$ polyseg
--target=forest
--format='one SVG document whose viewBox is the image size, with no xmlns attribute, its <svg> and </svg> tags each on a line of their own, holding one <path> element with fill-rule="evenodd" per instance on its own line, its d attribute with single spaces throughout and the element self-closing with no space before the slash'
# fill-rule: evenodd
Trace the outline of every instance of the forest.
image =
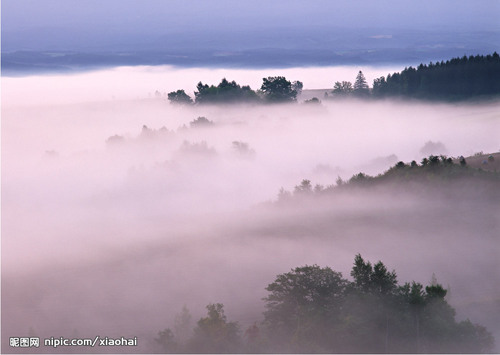
<svg viewBox="0 0 500 355">
<path fill-rule="evenodd" d="M 352 176 L 349 180 L 345 181 L 339 177 L 335 184 L 325 186 L 318 184 L 313 186 L 310 180 L 304 179 L 292 192 L 282 189 L 278 195 L 278 203 L 291 201 L 293 197 L 298 198 L 315 195 L 325 195 L 343 190 L 356 189 L 361 187 L 371 188 L 390 184 L 393 190 L 414 188 L 418 186 L 428 189 L 443 188 L 453 183 L 470 182 L 495 185 L 500 183 L 500 174 L 497 169 L 498 164 L 493 154 L 481 158 L 481 168 L 470 167 L 465 157 L 461 156 L 453 158 L 442 155 L 431 155 L 422 159 L 419 165 L 415 160 L 407 163 L 400 161 L 386 171 L 374 177 L 361 172 Z M 498 195 L 493 188 L 492 195 Z M 482 156 L 480 152 L 476 157 Z"/>
<path fill-rule="evenodd" d="M 421 64 L 416 68 L 410 67 L 406 68 L 400 73 L 394 73 L 374 80 L 372 93 L 373 97 L 392 97 L 396 96 L 425 99 L 458 100 L 496 95 L 500 94 L 500 55 L 495 51 L 492 55 L 464 56 L 460 58 L 454 58 L 450 60 L 433 63 L 427 65 Z"/>
<path fill-rule="evenodd" d="M 414 281 L 399 284 L 395 270 L 389 271 L 382 261 L 373 264 L 357 254 L 350 274 L 352 281 L 345 279 L 341 273 L 319 265 L 305 265 L 276 276 L 275 280 L 266 287 L 268 294 L 263 300 L 265 304 L 264 320 L 259 324 L 255 323 L 244 330 L 235 322 L 227 320 L 222 303 L 207 304 L 207 315 L 198 320 L 195 327 L 191 330 L 191 314 L 185 305 L 175 319 L 173 329 L 167 328 L 159 332 L 156 340 L 164 352 L 171 353 L 370 353 L 488 353 L 494 348 L 494 338 L 486 328 L 467 319 L 458 323 L 455 319 L 455 311 L 446 300 L 447 292 L 433 274 L 430 284 L 426 286 Z"/>
<path fill-rule="evenodd" d="M 452 101 L 492 97 L 500 94 L 500 56 L 495 52 L 490 55 L 465 56 L 435 63 L 421 64 L 416 68 L 408 67 L 399 73 L 395 73 L 375 79 L 371 89 L 362 71 L 358 72 L 354 83 L 347 81 L 336 81 L 331 92 L 325 92 L 325 99 L 354 97 L 378 99 L 392 97 L 397 97 L 419 99 Z M 217 86 L 200 83 L 196 85 L 195 101 L 182 89 L 168 93 L 168 100 L 172 103 L 178 104 L 235 103 L 283 103 L 297 101 L 297 97 L 301 92 L 304 84 L 300 81 L 289 81 L 283 76 L 263 78 L 261 89 L 254 91 L 248 86 L 241 86 L 234 81 L 229 81 L 224 77 Z M 319 98 L 314 98 L 305 102 L 320 103 Z"/>
</svg>

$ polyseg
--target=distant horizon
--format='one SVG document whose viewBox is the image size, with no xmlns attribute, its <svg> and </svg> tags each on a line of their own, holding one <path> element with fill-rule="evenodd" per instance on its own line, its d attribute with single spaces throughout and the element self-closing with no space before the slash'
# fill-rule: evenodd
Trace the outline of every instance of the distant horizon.
<svg viewBox="0 0 500 355">
<path fill-rule="evenodd" d="M 293 51 L 289 52 L 289 59 L 279 59 L 280 54 L 261 52 L 246 52 L 247 59 L 240 53 L 235 53 L 224 56 L 213 53 L 199 57 L 178 56 L 154 53 L 149 58 L 147 53 L 141 56 L 127 55 L 119 53 L 86 53 L 58 51 L 52 52 L 25 52 L 2 53 L 1 73 L 2 77 L 21 77 L 37 75 L 50 75 L 75 74 L 126 67 L 149 67 L 153 68 L 170 67 L 180 70 L 201 68 L 212 70 L 278 70 L 339 67 L 395 68 L 391 73 L 401 71 L 406 67 L 445 61 L 465 56 L 488 55 L 499 51 L 489 51 L 445 49 L 447 50 L 431 51 L 417 55 L 403 51 L 394 51 L 389 55 L 384 55 L 384 50 L 367 52 L 363 51 L 339 54 L 331 53 L 321 53 L 315 57 L 316 52 L 312 51 L 301 56 L 295 56 Z"/>
<path fill-rule="evenodd" d="M 298 1 L 260 1 L 248 3 L 223 0 L 212 1 L 208 4 L 202 1 L 169 1 L 153 0 L 141 1 L 15 0 L 3 0 L 2 5 L 2 75 L 13 76 L 34 73 L 59 73 L 122 66 L 149 65 L 171 65 L 179 67 L 232 68 L 249 69 L 349 65 L 387 66 L 392 65 L 414 65 L 466 55 L 488 54 L 500 50 L 500 2 L 487 0 L 479 2 L 463 1 L 419 2 L 386 0 L 377 2 L 359 1 L 354 4 L 346 0 L 332 2 L 322 0 L 306 3 Z"/>
</svg>

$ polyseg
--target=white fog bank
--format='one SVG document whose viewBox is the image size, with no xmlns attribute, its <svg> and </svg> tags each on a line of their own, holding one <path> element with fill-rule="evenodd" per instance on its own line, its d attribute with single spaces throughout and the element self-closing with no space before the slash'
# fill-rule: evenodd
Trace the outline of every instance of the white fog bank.
<svg viewBox="0 0 500 355">
<path fill-rule="evenodd" d="M 2 105 L 45 105 L 117 100 L 143 99 L 153 96 L 157 89 L 161 94 L 181 89 L 192 96 L 198 82 L 202 80 L 203 84 L 216 85 L 224 78 L 235 81 L 241 85 L 249 85 L 254 91 L 262 86 L 262 78 L 270 76 L 283 76 L 292 81 L 298 80 L 304 82 L 304 89 L 332 89 L 336 81 L 354 81 L 359 70 L 363 71 L 368 83 L 372 84 L 374 79 L 402 69 L 394 67 L 345 66 L 250 70 L 246 69 L 196 68 L 183 68 L 168 66 L 137 66 L 135 67 L 119 67 L 112 69 L 87 72 L 68 75 L 48 74 L 43 76 L 7 77 L 2 77 Z"/>
<path fill-rule="evenodd" d="M 400 160 L 421 162 L 429 147 L 438 149 L 430 153 L 455 156 L 500 150 L 500 102 L 479 104 L 442 104 L 384 101 L 322 101 L 322 105 L 214 106 L 176 107 L 161 98 L 154 98 L 154 91 L 167 92 L 181 88 L 191 93 L 198 81 L 216 85 L 224 77 L 257 90 L 263 76 L 284 75 L 290 80 L 302 80 L 305 89 L 329 88 L 338 80 L 353 80 L 359 69 L 370 79 L 387 73 L 378 69 L 350 68 L 318 68 L 259 71 L 155 68 L 118 68 L 114 70 L 66 76 L 2 78 L 2 302 L 2 327 L 23 336 L 31 328 L 47 336 L 67 336 L 76 328 L 80 336 L 111 335 L 138 336 L 149 341 L 169 324 L 184 303 L 199 317 L 209 301 L 227 304 L 228 318 L 247 325 L 260 320 L 265 286 L 278 274 L 305 263 L 327 265 L 348 275 L 355 253 L 360 252 L 373 262 L 380 260 L 401 273 L 400 281 L 429 282 L 433 271 L 445 286 L 450 285 L 456 306 L 485 302 L 490 307 L 500 296 L 497 284 L 499 222 L 492 201 L 437 201 L 427 204 L 416 196 L 395 198 L 352 196 L 318 214 L 317 209 L 298 216 L 285 212 L 266 214 L 260 203 L 275 199 L 281 187 L 291 190 L 304 179 L 327 186 L 357 173 L 380 174 Z M 477 308 L 468 313 L 479 317 L 473 321 L 492 325 L 490 313 Z M 201 115 L 214 123 L 210 127 L 196 128 L 189 124 Z M 151 352 L 146 344 L 140 351 Z"/>
</svg>

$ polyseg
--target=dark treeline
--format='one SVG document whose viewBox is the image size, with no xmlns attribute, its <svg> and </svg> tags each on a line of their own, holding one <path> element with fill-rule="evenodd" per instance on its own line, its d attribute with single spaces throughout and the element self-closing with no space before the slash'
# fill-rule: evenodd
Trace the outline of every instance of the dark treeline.
<svg viewBox="0 0 500 355">
<path fill-rule="evenodd" d="M 194 104 L 241 103 L 278 103 L 295 102 L 298 94 L 301 92 L 303 85 L 300 81 L 290 82 L 283 76 L 263 78 L 263 83 L 260 90 L 254 91 L 248 86 L 241 86 L 234 81 L 229 81 L 224 77 L 217 86 L 205 84 L 201 82 L 197 84 L 194 101 L 183 89 L 168 93 L 168 99 L 171 103 L 180 104 Z"/>
<path fill-rule="evenodd" d="M 189 325 L 191 316 L 186 306 L 176 318 L 173 330 L 168 328 L 160 332 L 156 340 L 165 352 L 186 353 L 355 353 L 483 353 L 491 351 L 494 345 L 494 337 L 483 327 L 468 320 L 456 322 L 455 311 L 446 300 L 447 290 L 438 284 L 434 274 L 429 285 L 425 287 L 416 281 L 398 284 L 396 271 L 389 271 L 381 261 L 372 264 L 357 254 L 351 272 L 352 281 L 345 279 L 342 274 L 327 267 L 322 268 L 317 265 L 298 267 L 276 277 L 266 288 L 264 320 L 259 323 L 255 323 L 243 331 L 237 322 L 228 321 L 222 304 L 208 304 L 206 317 L 200 318 L 193 330 Z"/>
<path fill-rule="evenodd" d="M 500 56 L 496 52 L 490 55 L 465 56 L 435 63 L 421 64 L 416 68 L 410 67 L 405 69 L 400 73 L 389 74 L 386 78 L 382 77 L 374 80 L 372 92 L 373 97 L 387 97 L 398 96 L 416 98 L 448 100 L 457 100 L 483 96 L 500 95 Z"/>
<path fill-rule="evenodd" d="M 435 63 L 421 64 L 416 68 L 410 66 L 399 73 L 388 74 L 387 77 L 381 77 L 374 80 L 371 91 L 361 70 L 357 76 L 354 84 L 348 81 L 336 82 L 333 89 L 330 93 L 325 93 L 325 97 L 334 98 L 356 97 L 361 98 L 376 98 L 395 97 L 451 101 L 461 100 L 479 97 L 489 97 L 500 94 L 500 57 L 496 52 L 490 55 L 465 56 Z"/>
<path fill-rule="evenodd" d="M 330 92 L 325 92 L 325 98 L 345 98 L 349 97 L 364 98 L 377 98 L 397 97 L 452 101 L 481 97 L 490 97 L 500 94 L 500 56 L 496 52 L 490 55 L 465 56 L 435 63 L 421 64 L 416 68 L 410 66 L 399 73 L 388 74 L 387 77 L 381 77 L 374 80 L 372 89 L 368 85 L 363 73 L 359 71 L 353 84 L 348 81 L 336 82 Z M 303 87 L 303 83 L 299 81 L 291 82 L 283 76 L 263 78 L 263 83 L 260 89 L 255 91 L 248 86 L 241 86 L 234 81 L 229 81 L 224 78 L 217 86 L 205 84 L 199 82 L 196 88 L 194 100 L 182 90 L 173 91 L 168 94 L 168 99 L 171 103 L 180 104 L 233 103 L 278 103 L 295 102 Z M 320 102 L 317 97 L 307 103 L 315 103 Z"/>
<path fill-rule="evenodd" d="M 462 156 L 454 159 L 443 155 L 438 156 L 432 155 L 421 160 L 420 164 L 415 161 L 409 163 L 399 162 L 382 174 L 371 176 L 361 172 L 344 181 L 339 177 L 335 183 L 327 186 L 317 184 L 314 187 L 310 180 L 305 179 L 290 192 L 282 188 L 278 195 L 278 203 L 292 202 L 296 198 L 302 198 L 310 196 L 324 196 L 334 192 L 354 188 L 383 186 L 389 183 L 393 189 L 401 188 L 406 189 L 410 186 L 420 185 L 426 188 L 442 187 L 452 182 L 471 182 L 479 184 L 486 184 L 490 182 L 494 184 L 500 183 L 500 174 L 497 170 L 494 156 L 490 155 L 484 159 L 480 168 L 469 167 L 467 159 Z"/>
<path fill-rule="evenodd" d="M 255 102 L 259 100 L 259 97 L 256 92 L 251 89 L 250 86 L 241 86 L 234 81 L 230 82 L 224 78 L 217 86 L 204 84 L 200 81 L 197 86 L 197 90 L 195 93 L 195 103 L 219 103 L 242 102 Z"/>
</svg>

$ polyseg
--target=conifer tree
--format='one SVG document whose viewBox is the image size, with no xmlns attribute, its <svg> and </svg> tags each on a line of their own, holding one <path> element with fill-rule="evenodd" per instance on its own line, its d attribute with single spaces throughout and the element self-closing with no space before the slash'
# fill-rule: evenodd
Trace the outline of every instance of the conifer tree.
<svg viewBox="0 0 500 355">
<path fill-rule="evenodd" d="M 362 71 L 359 71 L 354 84 L 354 94 L 361 97 L 363 96 L 367 96 L 369 93 L 369 87 L 367 83 L 366 79 Z"/>
</svg>

